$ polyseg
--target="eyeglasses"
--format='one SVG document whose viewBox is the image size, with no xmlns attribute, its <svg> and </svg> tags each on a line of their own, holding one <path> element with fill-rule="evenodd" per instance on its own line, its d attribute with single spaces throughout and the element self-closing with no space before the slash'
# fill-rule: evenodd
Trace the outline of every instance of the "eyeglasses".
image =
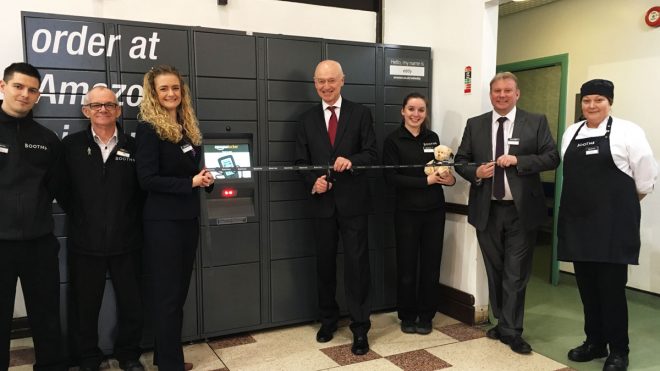
<svg viewBox="0 0 660 371">
<path fill-rule="evenodd" d="M 110 103 L 90 103 L 83 106 L 85 106 L 91 109 L 96 111 L 100 111 L 102 107 L 106 107 L 104 108 L 109 111 L 116 109 L 119 105 L 116 103 L 108 102 Z"/>
<path fill-rule="evenodd" d="M 335 84 L 340 80 L 336 79 L 326 79 L 314 78 L 314 80 L 317 84 L 321 85 L 325 85 L 326 83 L 330 85 L 334 85 Z"/>
</svg>

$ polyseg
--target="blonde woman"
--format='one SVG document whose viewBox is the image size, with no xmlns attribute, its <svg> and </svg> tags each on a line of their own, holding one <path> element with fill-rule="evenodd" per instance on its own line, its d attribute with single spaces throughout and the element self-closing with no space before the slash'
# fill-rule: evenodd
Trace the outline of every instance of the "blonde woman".
<svg viewBox="0 0 660 371">
<path fill-rule="evenodd" d="M 183 308 L 187 295 L 198 241 L 200 205 L 198 192 L 200 188 L 212 189 L 214 179 L 209 171 L 200 168 L 202 137 L 192 105 L 189 90 L 181 75 L 174 67 L 163 65 L 153 68 L 145 74 L 143 84 L 144 93 L 138 117 L 142 122 L 138 125 L 136 139 L 137 146 L 136 157 L 138 178 L 142 187 L 147 193 L 143 216 L 146 272 L 149 276 L 149 288 L 155 339 L 154 362 L 162 371 L 191 369 L 192 364 L 184 364 L 181 337 Z"/>
</svg>

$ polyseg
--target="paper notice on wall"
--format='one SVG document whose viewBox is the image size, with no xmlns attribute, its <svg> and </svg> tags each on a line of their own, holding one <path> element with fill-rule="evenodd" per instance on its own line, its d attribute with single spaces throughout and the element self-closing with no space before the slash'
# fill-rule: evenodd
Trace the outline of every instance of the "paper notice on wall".
<svg viewBox="0 0 660 371">
<path fill-rule="evenodd" d="M 392 58 L 388 59 L 389 71 L 389 79 L 394 80 L 426 81 L 427 77 L 426 60 L 416 59 Z"/>
<path fill-rule="evenodd" d="M 390 66 L 390 75 L 396 76 L 400 76 L 423 77 L 425 73 L 425 67 L 399 66 Z"/>
</svg>

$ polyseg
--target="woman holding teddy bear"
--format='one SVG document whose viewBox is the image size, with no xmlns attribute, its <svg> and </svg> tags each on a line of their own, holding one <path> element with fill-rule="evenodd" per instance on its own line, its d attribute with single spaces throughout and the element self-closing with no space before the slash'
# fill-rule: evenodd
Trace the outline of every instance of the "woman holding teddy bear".
<svg viewBox="0 0 660 371">
<path fill-rule="evenodd" d="M 445 203 L 442 185 L 451 186 L 455 184 L 456 179 L 449 169 L 444 167 L 408 168 L 386 169 L 384 173 L 387 183 L 395 186 L 396 196 L 395 225 L 397 263 L 397 306 L 402 332 L 407 333 L 429 334 L 432 330 L 432 320 L 438 307 L 439 274 L 442 252 L 445 218 Z M 385 165 L 424 164 L 434 159 L 434 150 L 440 143 L 437 134 L 427 128 L 427 100 L 421 93 L 411 93 L 404 98 L 401 113 L 403 118 L 402 125 L 388 136 L 384 142 L 383 161 Z"/>
</svg>

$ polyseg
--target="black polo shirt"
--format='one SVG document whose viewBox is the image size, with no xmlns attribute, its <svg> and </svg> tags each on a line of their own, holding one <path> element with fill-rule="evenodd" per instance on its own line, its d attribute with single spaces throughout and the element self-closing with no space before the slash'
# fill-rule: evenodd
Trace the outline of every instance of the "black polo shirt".
<svg viewBox="0 0 660 371">
<path fill-rule="evenodd" d="M 427 185 L 427 177 L 422 166 L 416 168 L 384 169 L 385 180 L 396 188 L 396 206 L 397 210 L 425 211 L 444 207 L 444 194 L 441 184 Z M 383 161 L 384 165 L 424 164 L 434 158 L 433 148 L 440 144 L 437 134 L 423 127 L 417 137 L 413 136 L 402 124 L 398 129 L 391 133 L 384 142 Z"/>
</svg>

